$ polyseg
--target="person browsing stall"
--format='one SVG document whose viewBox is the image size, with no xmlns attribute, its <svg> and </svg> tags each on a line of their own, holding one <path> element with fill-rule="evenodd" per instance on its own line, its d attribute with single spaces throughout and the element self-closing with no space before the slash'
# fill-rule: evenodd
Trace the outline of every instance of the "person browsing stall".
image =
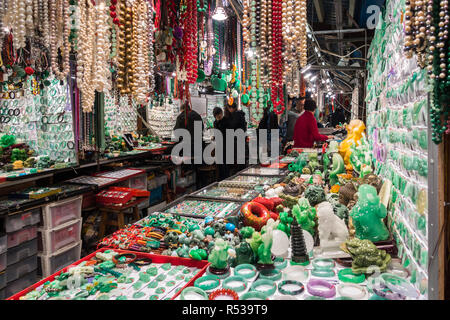
<svg viewBox="0 0 450 320">
<path fill-rule="evenodd" d="M 321 135 L 318 130 L 317 122 L 314 114 L 317 107 L 315 101 L 311 99 L 306 99 L 304 107 L 304 111 L 300 115 L 296 122 L 294 130 L 294 148 L 312 148 L 315 141 L 326 141 L 333 138 L 332 136 Z"/>
</svg>

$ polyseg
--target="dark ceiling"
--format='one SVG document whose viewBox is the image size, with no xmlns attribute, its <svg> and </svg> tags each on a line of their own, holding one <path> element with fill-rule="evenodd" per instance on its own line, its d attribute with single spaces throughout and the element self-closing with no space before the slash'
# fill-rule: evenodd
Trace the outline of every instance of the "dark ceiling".
<svg viewBox="0 0 450 320">
<path fill-rule="evenodd" d="M 374 5 L 381 9 L 384 5 L 385 0 L 308 0 L 308 22 L 312 30 L 313 37 L 309 38 L 308 62 L 313 66 L 311 70 L 316 74 L 320 73 L 323 78 L 331 78 L 335 90 L 348 91 L 352 86 L 351 82 L 356 78 L 363 78 L 368 50 L 374 33 L 373 29 L 367 27 L 368 17 L 372 14 L 368 8 Z M 242 0 L 223 0 L 226 7 L 230 1 L 241 17 L 243 12 Z"/>
</svg>

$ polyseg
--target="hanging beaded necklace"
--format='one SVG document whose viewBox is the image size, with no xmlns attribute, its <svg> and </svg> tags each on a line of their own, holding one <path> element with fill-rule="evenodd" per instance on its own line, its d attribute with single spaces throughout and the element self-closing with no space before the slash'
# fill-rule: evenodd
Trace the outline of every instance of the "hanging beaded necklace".
<svg viewBox="0 0 450 320">
<path fill-rule="evenodd" d="M 273 49 L 272 56 L 272 75 L 271 98 L 273 106 L 273 109 L 276 114 L 282 114 L 284 111 L 283 77 L 283 67 L 282 44 L 282 0 L 273 0 L 272 3 L 272 45 Z"/>
</svg>

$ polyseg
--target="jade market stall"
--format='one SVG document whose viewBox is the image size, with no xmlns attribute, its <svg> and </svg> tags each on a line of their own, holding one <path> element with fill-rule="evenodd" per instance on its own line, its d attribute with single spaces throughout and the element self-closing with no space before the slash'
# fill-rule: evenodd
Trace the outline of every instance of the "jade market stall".
<svg viewBox="0 0 450 320">
<path fill-rule="evenodd" d="M 449 11 L 447 0 L 386 1 L 276 0 L 0 0 L 0 300 L 265 300 L 431 300 L 448 298 L 448 202 L 449 92 L 448 43 Z M 226 164 L 219 160 L 220 149 L 229 156 Z M 370 6 L 379 9 L 375 16 L 366 16 Z M 229 129 L 236 136 L 222 138 Z M 180 153 L 181 145 L 194 147 Z M 179 128 L 190 134 L 180 137 Z"/>
</svg>

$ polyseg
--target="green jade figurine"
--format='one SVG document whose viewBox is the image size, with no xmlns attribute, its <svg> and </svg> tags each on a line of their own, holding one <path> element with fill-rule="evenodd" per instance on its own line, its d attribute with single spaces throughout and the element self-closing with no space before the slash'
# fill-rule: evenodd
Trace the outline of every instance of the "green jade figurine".
<svg viewBox="0 0 450 320">
<path fill-rule="evenodd" d="M 356 232 L 355 236 L 359 239 L 364 240 L 366 239 L 374 242 L 386 240 L 389 238 L 389 232 L 383 221 L 387 214 L 386 208 L 380 201 L 380 199 L 377 194 L 376 188 L 370 185 L 364 184 L 359 187 L 358 192 L 359 197 L 358 201 L 351 211 L 350 216 Z"/>
<path fill-rule="evenodd" d="M 362 179 L 366 175 L 373 172 L 371 164 L 372 162 L 372 155 L 369 144 L 365 135 L 363 137 L 357 144 L 353 143 L 350 149 L 352 153 L 350 157 L 350 163 L 352 164 L 354 171 L 358 173 Z"/>
<path fill-rule="evenodd" d="M 330 172 L 329 173 L 330 186 L 332 186 L 338 183 L 339 181 L 337 175 L 345 172 L 345 165 L 344 160 L 340 154 L 338 153 L 334 153 L 332 157 L 332 168 Z"/>
<path fill-rule="evenodd" d="M 341 249 L 345 252 L 351 255 L 353 259 L 352 264 L 352 272 L 359 274 L 363 273 L 370 274 L 376 272 L 385 272 L 389 263 L 391 260 L 391 256 L 384 251 L 377 248 L 371 241 L 367 240 L 362 240 L 354 238 L 347 241 L 341 245 Z"/>
<path fill-rule="evenodd" d="M 292 214 L 297 220 L 302 229 L 306 230 L 314 236 L 316 223 L 314 222 L 316 215 L 316 210 L 310 206 L 308 199 L 304 198 L 298 199 L 298 204 L 294 206 L 292 210 Z"/>
<path fill-rule="evenodd" d="M 208 272 L 212 274 L 224 277 L 230 273 L 228 263 L 228 258 L 230 253 L 231 255 L 230 248 L 228 242 L 220 238 L 216 240 L 213 248 L 209 255 L 208 260 L 211 264 L 208 268 Z"/>
<path fill-rule="evenodd" d="M 261 238 L 262 242 L 258 248 L 257 252 L 258 254 L 258 260 L 256 265 L 259 270 L 268 269 L 274 269 L 275 267 L 272 258 L 271 250 L 273 241 L 273 231 L 272 226 L 268 226 L 265 231 L 261 236 Z"/>
</svg>

